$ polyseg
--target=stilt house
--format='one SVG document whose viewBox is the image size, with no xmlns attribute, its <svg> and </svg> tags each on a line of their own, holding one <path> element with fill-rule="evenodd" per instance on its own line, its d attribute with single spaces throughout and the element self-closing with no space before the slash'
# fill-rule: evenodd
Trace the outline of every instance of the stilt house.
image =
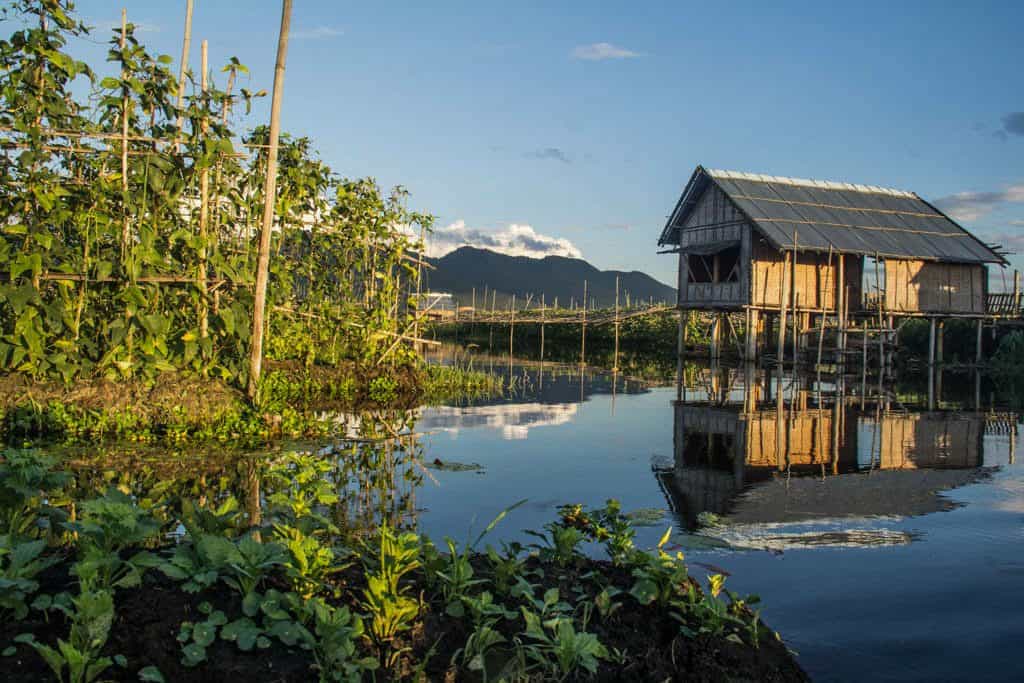
<svg viewBox="0 0 1024 683">
<path fill-rule="evenodd" d="M 810 180 L 706 169 L 698 165 L 660 235 L 659 244 L 679 254 L 678 299 L 679 308 L 716 311 L 748 311 L 748 321 L 757 329 L 758 313 L 789 312 L 807 320 L 813 314 L 852 316 L 868 311 L 889 316 L 950 316 L 979 317 L 986 315 L 987 264 L 1007 264 L 1003 257 L 922 198 L 911 192 L 864 185 Z"/>
</svg>

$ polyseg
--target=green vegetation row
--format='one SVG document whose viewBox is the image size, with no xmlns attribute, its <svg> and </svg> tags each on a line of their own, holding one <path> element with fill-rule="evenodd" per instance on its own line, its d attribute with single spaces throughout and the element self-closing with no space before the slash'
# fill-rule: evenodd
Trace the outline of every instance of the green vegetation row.
<svg viewBox="0 0 1024 683">
<path fill-rule="evenodd" d="M 53 462 L 30 451 L 7 451 L 0 462 L 0 646 L 10 680 L 38 680 L 47 670 L 55 680 L 83 683 L 99 680 L 213 680 L 227 675 L 274 676 L 275 680 L 634 680 L 692 675 L 727 677 L 739 651 L 756 664 L 745 676 L 804 677 L 753 607 L 757 598 L 742 598 L 724 589 L 724 576 L 710 575 L 705 587 L 689 575 L 681 554 L 666 552 L 667 532 L 653 553 L 635 548 L 633 529 L 615 501 L 596 511 L 569 505 L 526 546 L 516 543 L 479 548 L 489 532 L 517 506 L 509 507 L 477 536 L 436 546 L 430 540 L 391 522 L 357 535 L 338 526 L 332 509 L 345 502 L 325 458 L 290 454 L 274 459 L 266 473 L 256 513 L 233 497 L 189 499 L 156 493 L 140 498 L 113 487 L 97 498 L 73 499 L 74 481 Z M 609 560 L 594 562 L 580 552 L 587 542 L 603 549 Z M 705 670 L 686 671 L 687 662 L 701 662 Z"/>
<path fill-rule="evenodd" d="M 3 8 L 5 24 L 16 28 L 0 45 L 0 313 L 0 370 L 69 383 L 85 378 L 150 379 L 171 370 L 220 379 L 235 387 L 246 387 L 253 312 L 253 288 L 269 136 L 266 126 L 244 127 L 252 100 L 266 93 L 252 88 L 247 68 L 234 58 L 213 74 L 188 72 L 179 104 L 179 80 L 169 56 L 151 54 L 139 40 L 132 24 L 112 34 L 106 64 L 88 64 L 68 51 L 90 34 L 69 0 L 16 0 Z M 419 266 L 410 255 L 432 217 L 406 209 L 407 194 L 401 187 L 385 194 L 372 179 L 342 180 L 317 157 L 308 138 L 281 137 L 268 301 L 266 357 L 311 365 L 348 361 L 372 367 L 410 362 L 414 355 L 400 337 L 409 330 Z"/>
<path fill-rule="evenodd" d="M 371 375 L 349 362 L 331 366 L 304 368 L 294 363 L 271 366 L 261 382 L 258 407 L 254 407 L 238 389 L 210 378 L 184 378 L 169 372 L 147 384 L 99 381 L 81 382 L 69 390 L 60 382 L 29 387 L 7 386 L 0 393 L 0 441 L 10 445 L 45 442 L 66 444 L 115 441 L 172 446 L 210 443 L 234 450 L 253 448 L 279 438 L 324 438 L 342 427 L 335 416 L 377 409 L 460 403 L 502 395 L 506 389 L 504 378 L 465 366 L 421 365 L 383 368 Z"/>
</svg>

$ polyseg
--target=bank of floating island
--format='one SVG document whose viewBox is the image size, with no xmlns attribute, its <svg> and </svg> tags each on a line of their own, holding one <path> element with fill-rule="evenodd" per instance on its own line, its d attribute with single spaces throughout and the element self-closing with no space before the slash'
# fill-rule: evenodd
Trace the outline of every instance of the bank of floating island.
<svg viewBox="0 0 1024 683">
<path fill-rule="evenodd" d="M 987 245 L 923 198 L 912 192 L 869 185 L 801 179 L 710 169 L 697 166 L 660 235 L 659 245 L 678 255 L 678 308 L 712 312 L 715 318 L 740 311 L 746 315 L 744 355 L 753 358 L 761 351 L 776 320 L 784 329 L 787 316 L 794 316 L 799 343 L 807 346 L 812 328 L 823 323 L 836 329 L 836 347 L 842 352 L 848 333 L 858 325 L 891 340 L 897 322 L 918 316 L 937 321 L 952 317 L 975 319 L 980 330 L 983 319 L 1020 315 L 1020 294 L 993 295 L 988 292 L 988 264 L 1008 265 L 998 247 Z M 713 325 L 713 342 L 717 342 L 721 323 Z"/>
</svg>

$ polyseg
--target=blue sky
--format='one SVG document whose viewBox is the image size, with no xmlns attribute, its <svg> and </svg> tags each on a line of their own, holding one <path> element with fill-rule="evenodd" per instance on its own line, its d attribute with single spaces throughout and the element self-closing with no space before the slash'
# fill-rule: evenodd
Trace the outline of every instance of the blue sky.
<svg viewBox="0 0 1024 683">
<path fill-rule="evenodd" d="M 403 184 L 412 192 L 412 206 L 438 215 L 438 245 L 487 239 L 524 253 L 578 253 L 601 268 L 641 269 L 671 283 L 672 257 L 655 255 L 659 231 L 695 165 L 906 188 L 940 204 L 978 234 L 1024 252 L 1024 39 L 1024 2 L 745 3 L 628 2 L 532 3 L 360 3 L 296 0 L 283 106 L 283 129 L 313 138 L 327 163 L 344 176 L 374 176 L 384 185 Z M 209 39 L 211 63 L 218 66 L 234 55 L 252 69 L 252 87 L 270 89 L 280 8 L 277 2 L 196 0 L 193 63 L 198 65 L 198 39 Z M 179 56 L 185 2 L 124 2 L 151 50 Z M 97 26 L 96 41 L 106 38 L 106 26 L 118 21 L 121 3 L 79 1 L 78 12 Z M 266 103 L 256 106 L 251 124 L 267 120 Z"/>
</svg>

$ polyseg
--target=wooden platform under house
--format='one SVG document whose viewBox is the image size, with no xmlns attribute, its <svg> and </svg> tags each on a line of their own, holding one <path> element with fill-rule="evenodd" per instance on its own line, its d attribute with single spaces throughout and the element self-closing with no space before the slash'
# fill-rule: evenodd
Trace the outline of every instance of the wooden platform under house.
<svg viewBox="0 0 1024 683">
<path fill-rule="evenodd" d="M 983 321 L 1022 315 L 1019 284 L 1012 295 L 988 294 L 988 264 L 1008 265 L 997 247 L 987 245 L 915 193 L 873 186 L 706 169 L 698 165 L 660 234 L 659 245 L 678 255 L 679 353 L 685 351 L 685 321 L 693 310 L 711 313 L 711 356 L 720 355 L 725 334 L 733 339 L 741 356 L 751 361 L 760 357 L 810 357 L 842 363 L 859 358 L 866 362 L 869 348 L 882 366 L 890 364 L 899 324 L 911 317 L 931 320 L 930 365 L 941 359 L 943 321 L 953 318 L 973 319 L 977 326 L 977 356 L 980 361 Z"/>
</svg>

